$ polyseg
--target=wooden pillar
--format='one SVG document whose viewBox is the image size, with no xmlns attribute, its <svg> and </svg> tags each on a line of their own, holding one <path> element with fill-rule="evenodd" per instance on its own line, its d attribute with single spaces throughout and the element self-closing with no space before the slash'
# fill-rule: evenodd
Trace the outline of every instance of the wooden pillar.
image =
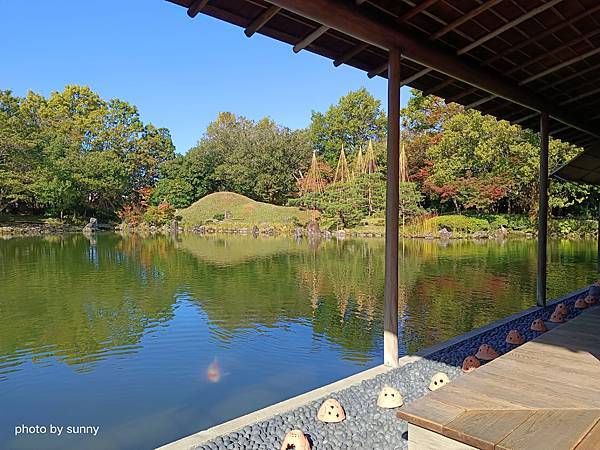
<svg viewBox="0 0 600 450">
<path fill-rule="evenodd" d="M 391 49 L 389 53 L 388 74 L 388 119 L 387 142 L 387 178 L 386 203 L 385 271 L 384 310 L 384 364 L 391 367 L 398 367 L 398 260 L 399 184 L 399 155 L 400 133 L 400 101 L 401 73 L 400 61 L 401 55 L 399 49 Z"/>
<path fill-rule="evenodd" d="M 600 202 L 598 205 L 598 214 L 597 223 L 598 227 L 597 234 L 597 272 L 600 273 Z"/>
<path fill-rule="evenodd" d="M 537 289 L 536 302 L 539 307 L 546 307 L 547 256 L 547 236 L 548 214 L 548 158 L 549 136 L 549 117 L 547 112 L 541 112 L 540 119 L 540 140 L 541 144 L 540 153 L 539 186 L 538 230 L 538 247 L 537 270 Z"/>
</svg>

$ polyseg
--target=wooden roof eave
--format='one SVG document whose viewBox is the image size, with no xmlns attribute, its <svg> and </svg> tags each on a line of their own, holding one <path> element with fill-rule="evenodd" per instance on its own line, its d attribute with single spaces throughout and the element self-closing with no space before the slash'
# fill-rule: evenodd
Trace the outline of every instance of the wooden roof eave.
<svg viewBox="0 0 600 450">
<path fill-rule="evenodd" d="M 403 57 L 418 63 L 490 93 L 537 111 L 547 111 L 551 117 L 579 130 L 600 138 L 597 129 L 575 115 L 569 113 L 531 91 L 480 68 L 474 67 L 456 56 L 443 51 L 431 43 L 422 41 L 406 32 L 398 26 L 393 26 L 374 19 L 362 13 L 356 6 L 331 0 L 271 0 L 271 3 L 334 29 L 387 51 L 393 48 L 400 48 Z"/>
<path fill-rule="evenodd" d="M 591 85 L 600 73 L 594 69 L 596 58 L 579 65 L 581 70 L 571 67 L 562 70 L 560 80 L 556 75 L 544 76 L 542 86 L 538 80 L 531 86 L 522 86 L 523 71 L 508 78 L 498 73 L 498 63 L 488 65 L 498 58 L 473 59 L 473 52 L 460 56 L 456 54 L 464 45 L 456 45 L 454 51 L 446 40 L 426 39 L 428 33 L 434 34 L 441 27 L 461 36 L 472 29 L 461 27 L 464 31 L 452 30 L 453 17 L 437 20 L 440 10 L 426 10 L 432 5 L 440 5 L 460 11 L 454 6 L 443 3 L 422 1 L 411 8 L 405 6 L 414 3 L 405 1 L 397 3 L 377 0 L 359 2 L 353 0 L 243 0 L 209 0 L 202 12 L 246 29 L 247 36 L 257 32 L 298 47 L 332 59 L 335 66 L 347 64 L 365 71 L 371 76 L 387 76 L 386 64 L 389 48 L 402 48 L 404 61 L 402 82 L 430 94 L 436 95 L 516 123 L 520 123 L 535 130 L 540 126 L 536 111 L 547 110 L 552 118 L 566 124 L 570 129 L 551 130 L 552 135 L 563 139 L 575 133 L 571 142 L 586 144 L 598 139 L 598 118 L 589 107 L 591 94 L 582 95 L 585 104 L 556 102 L 555 85 L 562 80 L 578 77 L 586 83 L 568 84 L 569 89 L 560 88 L 558 95 L 561 100 L 582 94 L 581 86 Z M 580 38 L 568 40 L 570 35 L 558 40 L 560 45 L 551 44 L 548 60 L 544 60 L 534 53 L 541 65 L 524 64 L 521 55 L 524 50 L 503 53 L 521 57 L 513 66 L 527 66 L 525 77 L 548 71 L 551 54 L 569 48 L 569 43 L 585 41 Z M 527 43 L 533 43 L 543 50 L 535 39 L 521 32 L 517 47 L 531 51 Z M 586 12 L 572 11 L 565 23 L 570 25 L 589 16 Z M 556 23 L 550 22 L 539 36 L 556 38 L 553 33 L 560 28 Z M 194 6 L 190 0 L 167 0 L 185 7 Z M 521 9 L 527 17 L 535 16 L 528 4 Z M 434 19 L 434 28 L 423 23 L 422 17 Z M 409 12 L 414 15 L 410 23 L 401 23 Z M 593 36 L 588 27 L 578 35 Z M 304 42 L 316 30 L 320 30 L 313 39 Z M 511 17 L 511 23 L 523 22 L 522 19 Z M 473 42 L 481 37 L 475 34 L 467 42 Z M 504 37 L 496 37 L 503 45 L 507 43 Z M 570 4 L 586 0 L 563 0 Z M 558 60 L 563 67 L 565 59 L 562 54 Z M 385 9 L 392 6 L 399 9 L 394 12 Z M 477 48 L 489 50 L 485 43 Z M 599 44 L 587 41 L 587 46 Z M 532 7 L 540 4 L 531 0 Z M 490 10 L 496 16 L 500 16 L 499 12 Z M 599 9 L 588 7 L 588 12 Z"/>
</svg>

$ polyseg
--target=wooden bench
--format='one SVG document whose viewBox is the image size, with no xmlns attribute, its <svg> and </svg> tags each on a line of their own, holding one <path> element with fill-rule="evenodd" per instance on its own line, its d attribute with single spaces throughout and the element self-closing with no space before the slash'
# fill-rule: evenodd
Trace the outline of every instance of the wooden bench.
<svg viewBox="0 0 600 450">
<path fill-rule="evenodd" d="M 515 349 L 468 374 L 463 375 L 443 388 L 429 394 L 400 409 L 397 416 L 409 422 L 409 450 L 471 449 L 558 450 L 565 449 L 600 450 L 600 305 L 586 310 L 576 318 Z"/>
</svg>

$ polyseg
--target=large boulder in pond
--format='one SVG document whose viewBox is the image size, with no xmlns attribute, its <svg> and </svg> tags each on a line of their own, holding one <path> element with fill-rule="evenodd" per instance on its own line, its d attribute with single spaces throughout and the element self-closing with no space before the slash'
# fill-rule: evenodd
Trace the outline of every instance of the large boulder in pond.
<svg viewBox="0 0 600 450">
<path fill-rule="evenodd" d="M 311 220 L 307 226 L 307 233 L 309 236 L 320 235 L 321 233 L 319 225 L 317 221 L 315 220 Z"/>
<path fill-rule="evenodd" d="M 439 238 L 443 240 L 446 240 L 451 239 L 452 236 L 452 232 L 451 232 L 445 228 L 442 228 L 439 232 Z"/>
<path fill-rule="evenodd" d="M 90 233 L 95 232 L 98 230 L 98 226 L 97 219 L 92 217 L 82 230 L 85 233 Z"/>
<path fill-rule="evenodd" d="M 504 240 L 508 238 L 508 232 L 506 228 L 503 227 L 505 226 L 501 226 L 499 229 L 494 232 L 494 237 L 499 240 Z"/>
</svg>

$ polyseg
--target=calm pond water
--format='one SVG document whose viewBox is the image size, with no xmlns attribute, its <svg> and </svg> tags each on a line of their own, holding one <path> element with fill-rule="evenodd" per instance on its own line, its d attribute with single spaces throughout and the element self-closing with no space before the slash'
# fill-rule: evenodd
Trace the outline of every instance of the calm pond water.
<svg viewBox="0 0 600 450">
<path fill-rule="evenodd" d="M 382 362 L 383 240 L 356 240 L 311 242 L 282 238 L 196 236 L 141 238 L 107 234 L 88 239 L 82 235 L 0 240 L 0 449 L 44 448 L 141 449 L 165 443 L 256 409 L 334 381 Z M 415 351 L 528 307 L 534 303 L 536 254 L 535 241 L 469 242 L 408 241 L 401 244 L 400 277 L 400 340 L 402 353 Z M 549 296 L 558 296 L 596 279 L 596 242 L 564 241 L 550 244 Z M 15 435 L 15 425 L 65 426 L 64 436 Z M 100 426 L 97 436 L 65 435 L 67 426 Z"/>
</svg>

